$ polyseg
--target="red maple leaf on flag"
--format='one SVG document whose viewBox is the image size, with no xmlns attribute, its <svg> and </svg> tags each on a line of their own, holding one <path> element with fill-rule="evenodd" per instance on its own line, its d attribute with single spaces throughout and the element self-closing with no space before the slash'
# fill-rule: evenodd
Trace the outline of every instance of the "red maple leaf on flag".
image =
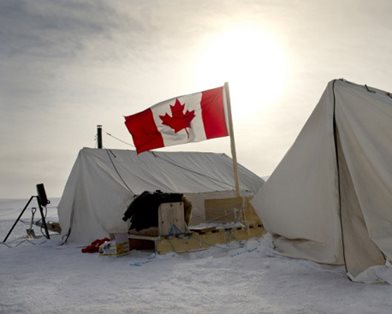
<svg viewBox="0 0 392 314">
<path fill-rule="evenodd" d="M 186 110 L 184 113 L 185 104 L 181 104 L 177 98 L 175 104 L 170 106 L 170 111 L 171 109 L 172 117 L 168 113 L 159 116 L 162 121 L 162 124 L 168 126 L 173 129 L 176 134 L 184 128 L 189 138 L 189 134 L 187 128 L 190 128 L 190 122 L 194 119 L 195 115 L 194 110 L 190 111 Z"/>
</svg>

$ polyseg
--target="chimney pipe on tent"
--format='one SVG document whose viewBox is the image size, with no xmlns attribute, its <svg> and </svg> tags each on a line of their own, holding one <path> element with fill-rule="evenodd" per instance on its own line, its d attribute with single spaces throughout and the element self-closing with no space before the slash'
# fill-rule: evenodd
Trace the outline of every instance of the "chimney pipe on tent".
<svg viewBox="0 0 392 314">
<path fill-rule="evenodd" d="M 98 149 L 102 149 L 102 125 L 97 125 L 97 145 Z"/>
</svg>

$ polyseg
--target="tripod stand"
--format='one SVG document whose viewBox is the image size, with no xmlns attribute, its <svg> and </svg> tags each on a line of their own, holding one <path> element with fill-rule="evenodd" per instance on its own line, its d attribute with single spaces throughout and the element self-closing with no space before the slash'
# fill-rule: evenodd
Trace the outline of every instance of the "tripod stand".
<svg viewBox="0 0 392 314">
<path fill-rule="evenodd" d="M 37 187 L 38 196 L 31 196 L 20 214 L 9 231 L 6 237 L 4 238 L 3 243 L 5 243 L 11 233 L 22 216 L 25 211 L 26 210 L 33 199 L 36 198 L 41 216 L 42 221 L 42 225 L 44 228 L 45 232 L 45 236 L 47 239 L 51 239 L 50 238 L 46 222 L 44 213 L 43 212 L 43 207 L 47 207 L 45 206 L 50 203 L 47 199 L 43 184 L 38 184 Z"/>
</svg>

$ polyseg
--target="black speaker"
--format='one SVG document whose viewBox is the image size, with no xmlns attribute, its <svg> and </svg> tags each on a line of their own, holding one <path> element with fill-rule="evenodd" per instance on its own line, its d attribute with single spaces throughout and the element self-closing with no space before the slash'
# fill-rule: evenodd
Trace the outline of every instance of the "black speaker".
<svg viewBox="0 0 392 314">
<path fill-rule="evenodd" d="M 41 205 L 45 207 L 46 206 L 49 204 L 50 204 L 50 202 L 47 198 L 47 196 L 45 190 L 44 185 L 43 183 L 36 185 L 38 197 L 38 199 Z"/>
</svg>

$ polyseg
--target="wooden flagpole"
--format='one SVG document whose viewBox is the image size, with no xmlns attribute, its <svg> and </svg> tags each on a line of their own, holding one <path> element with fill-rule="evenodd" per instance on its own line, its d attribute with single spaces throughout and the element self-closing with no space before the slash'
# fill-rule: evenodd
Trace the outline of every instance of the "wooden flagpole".
<svg viewBox="0 0 392 314">
<path fill-rule="evenodd" d="M 235 188 L 236 196 L 240 198 L 240 187 L 239 180 L 238 167 L 236 153 L 235 142 L 233 125 L 231 107 L 229 88 L 229 86 L 228 82 L 225 82 L 224 85 L 226 104 L 228 112 L 229 131 L 230 133 L 231 151 L 233 163 L 233 167 L 235 184 Z"/>
</svg>

